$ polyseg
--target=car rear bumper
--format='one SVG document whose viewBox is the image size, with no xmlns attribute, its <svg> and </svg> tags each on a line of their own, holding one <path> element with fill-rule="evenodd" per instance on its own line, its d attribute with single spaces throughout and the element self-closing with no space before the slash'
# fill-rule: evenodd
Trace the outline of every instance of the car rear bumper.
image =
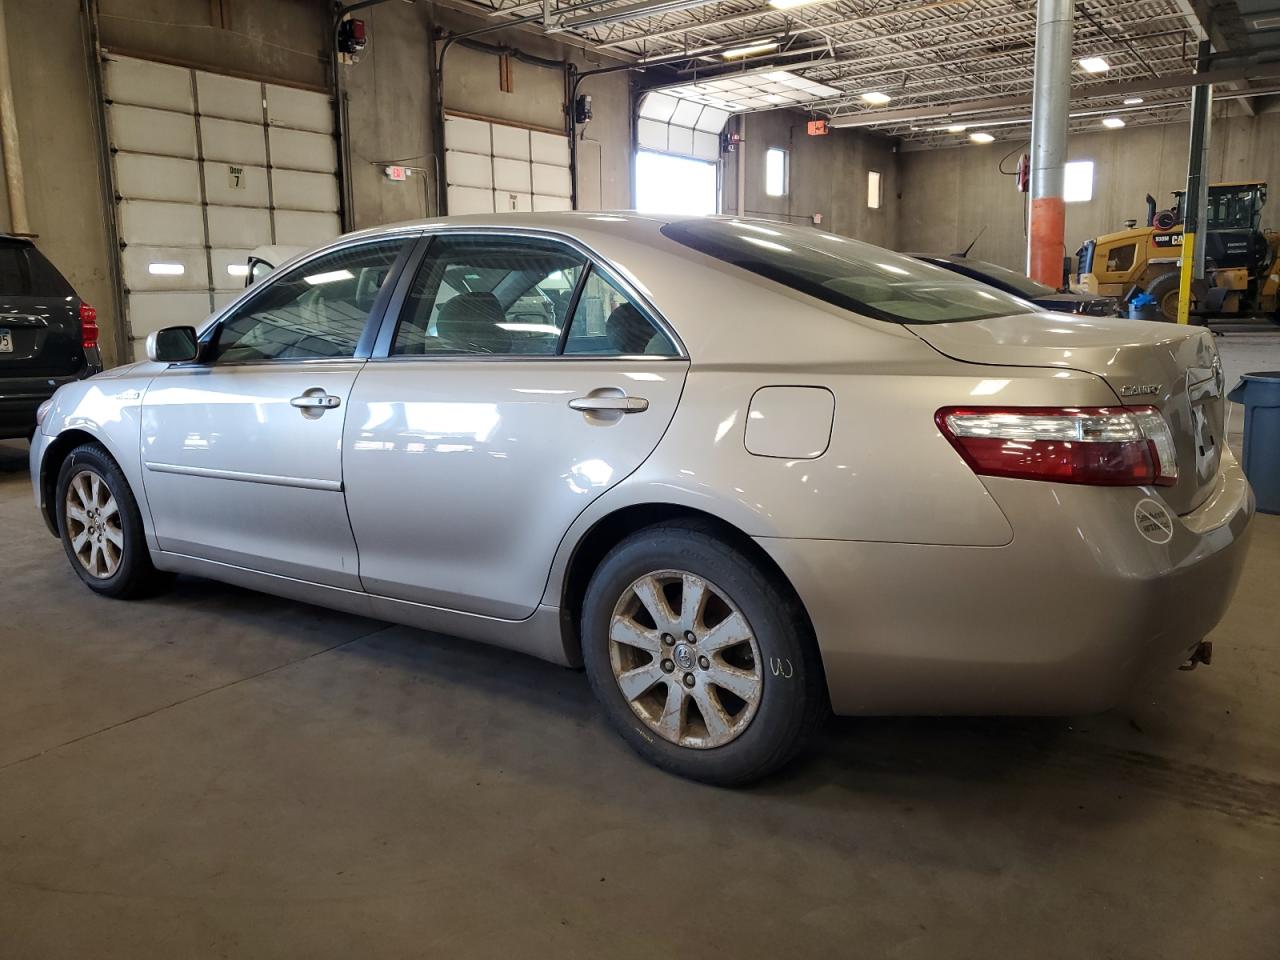
<svg viewBox="0 0 1280 960">
<path fill-rule="evenodd" d="M 40 404 L 51 397 L 58 388 L 65 384 L 74 382 L 98 372 L 98 368 L 91 365 L 72 375 L 61 377 L 0 377 L 0 439 L 27 438 L 36 427 L 36 411 Z"/>
<path fill-rule="evenodd" d="M 1236 460 L 1225 455 L 1215 490 L 1193 513 L 1172 519 L 1172 535 L 1166 544 L 1154 542 L 1139 531 L 1134 512 L 1143 500 L 1160 500 L 1156 488 L 1099 488 L 1010 480 L 987 481 L 1015 531 L 1013 541 L 1003 548 L 758 538 L 796 587 L 813 622 L 824 663 L 833 709 L 840 714 L 987 714 L 1072 715 L 1106 710 L 1154 671 L 1172 669 L 1184 660 L 1224 616 L 1242 569 L 1254 505 L 1252 493 Z"/>
</svg>

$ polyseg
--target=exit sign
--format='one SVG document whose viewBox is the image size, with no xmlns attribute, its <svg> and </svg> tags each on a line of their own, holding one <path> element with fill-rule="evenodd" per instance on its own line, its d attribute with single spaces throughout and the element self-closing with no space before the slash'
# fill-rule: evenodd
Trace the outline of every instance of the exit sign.
<svg viewBox="0 0 1280 960">
<path fill-rule="evenodd" d="M 409 169 L 401 165 L 390 165 L 385 167 L 385 173 L 388 179 L 394 181 L 405 181 L 409 174 Z"/>
</svg>

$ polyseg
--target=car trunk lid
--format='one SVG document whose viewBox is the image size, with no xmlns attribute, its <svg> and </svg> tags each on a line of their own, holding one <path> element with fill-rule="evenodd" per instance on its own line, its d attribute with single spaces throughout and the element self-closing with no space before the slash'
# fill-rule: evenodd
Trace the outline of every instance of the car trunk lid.
<svg viewBox="0 0 1280 960">
<path fill-rule="evenodd" d="M 953 323 L 909 326 L 914 333 L 944 355 L 963 362 L 987 365 L 1063 368 L 1092 373 L 1106 382 L 1125 406 L 1157 406 L 1169 424 L 1177 446 L 1179 478 L 1175 486 L 1161 491 L 1165 499 L 1180 515 L 1192 511 L 1210 494 L 1218 472 L 1221 448 L 1225 441 L 1225 393 L 1221 364 L 1211 333 L 1202 328 L 1117 319 L 1045 314 L 1024 314 Z"/>
</svg>

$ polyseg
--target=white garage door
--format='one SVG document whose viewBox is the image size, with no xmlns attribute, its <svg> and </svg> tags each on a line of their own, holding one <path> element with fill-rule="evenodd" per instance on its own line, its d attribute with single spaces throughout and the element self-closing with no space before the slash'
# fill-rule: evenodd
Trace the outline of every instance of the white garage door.
<svg viewBox="0 0 1280 960">
<path fill-rule="evenodd" d="M 243 289 L 245 260 L 252 248 L 272 243 L 312 247 L 340 234 L 336 147 L 330 98 L 325 94 L 112 55 L 104 66 L 108 134 L 112 149 L 127 327 L 135 356 L 141 356 L 146 334 L 163 326 L 198 323 Z"/>
<path fill-rule="evenodd" d="M 447 199 L 449 215 L 511 211 L 555 211 L 572 209 L 568 138 L 564 136 L 500 123 L 451 115 L 446 117 L 445 131 Z"/>
</svg>

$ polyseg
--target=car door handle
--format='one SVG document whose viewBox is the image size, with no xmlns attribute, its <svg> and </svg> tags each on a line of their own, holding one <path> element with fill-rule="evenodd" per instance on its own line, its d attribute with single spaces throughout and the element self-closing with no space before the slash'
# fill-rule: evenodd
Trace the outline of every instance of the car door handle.
<svg viewBox="0 0 1280 960">
<path fill-rule="evenodd" d="M 639 397 L 590 395 L 588 396 L 571 399 L 569 405 L 571 409 L 587 412 L 600 412 L 624 414 L 643 412 L 648 409 L 649 403 L 647 399 Z"/>
<path fill-rule="evenodd" d="M 341 402 L 340 397 L 321 393 L 313 394 L 309 393 L 290 399 L 290 405 L 305 410 L 320 410 L 337 408 Z"/>
</svg>

